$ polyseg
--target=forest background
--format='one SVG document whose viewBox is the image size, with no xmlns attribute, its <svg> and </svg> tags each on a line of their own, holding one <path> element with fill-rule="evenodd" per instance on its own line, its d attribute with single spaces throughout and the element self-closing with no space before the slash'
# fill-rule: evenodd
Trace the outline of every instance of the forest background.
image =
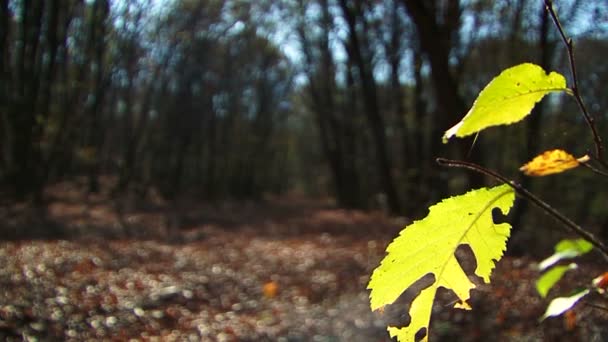
<svg viewBox="0 0 608 342">
<path fill-rule="evenodd" d="M 485 130 L 477 138 L 441 143 L 443 132 L 462 118 L 482 88 L 505 68 L 528 61 L 569 76 L 568 56 L 542 0 L 161 0 L 0 0 L 0 307 L 0 339 L 17 342 L 31 337 L 43 340 L 159 339 L 164 340 L 317 340 L 388 341 L 386 326 L 406 324 L 407 302 L 372 314 L 366 287 L 390 240 L 410 221 L 424 217 L 430 204 L 472 188 L 496 184 L 480 174 L 437 166 L 436 158 L 464 159 L 495 170 L 520 183 L 606 242 L 608 238 L 607 181 L 585 168 L 536 179 L 523 176 L 518 168 L 543 151 L 560 148 L 580 157 L 594 147 L 593 137 L 570 95 L 549 95 L 522 124 Z M 490 286 L 481 286 L 471 299 L 472 313 L 449 308 L 455 299 L 447 292 L 439 294 L 430 332 L 431 340 L 607 340 L 605 306 L 580 305 L 562 317 L 538 322 L 549 301 L 536 292 L 537 262 L 548 255 L 557 241 L 568 237 L 553 220 L 519 200 L 508 217 L 514 228 L 506 257 L 499 262 Z M 605 141 L 608 130 L 608 1 L 560 0 L 553 3 L 565 30 L 573 39 L 580 91 Z M 578 275 L 571 271 L 548 297 L 589 284 L 589 277 L 605 272 L 605 265 L 592 255 L 581 262 Z"/>
<path fill-rule="evenodd" d="M 45 202 L 44 188 L 63 180 L 80 179 L 86 192 L 110 191 L 124 209 L 154 193 L 167 201 L 186 196 L 209 202 L 227 200 L 262 199 L 269 194 L 295 194 L 332 198 L 340 208 L 380 209 L 392 214 L 415 219 L 439 198 L 492 182 L 479 176 L 440 168 L 434 161 L 436 157 L 465 158 L 505 172 L 545 198 L 551 198 L 553 205 L 608 238 L 608 213 L 604 179 L 593 178 L 587 170 L 574 170 L 567 179 L 557 176 L 533 182 L 519 175 L 517 168 L 538 153 L 551 148 L 563 148 L 582 156 L 593 143 L 571 98 L 554 96 L 539 106 L 523 126 L 491 130 L 472 141 L 442 145 L 440 135 L 461 118 L 480 89 L 501 70 L 524 61 L 567 74 L 567 56 L 540 0 L 486 1 L 358 1 L 340 0 L 296 1 L 182 1 L 110 0 L 32 1 L 4 0 L 0 1 L 0 181 L 4 202 Z M 608 4 L 604 1 L 556 1 L 556 7 L 566 31 L 574 37 L 582 93 L 597 120 L 600 132 L 607 132 L 608 100 L 604 93 L 608 72 Z M 542 215 L 530 214 L 525 204 L 519 204 L 513 216 L 521 252 L 545 237 L 547 231 L 536 227 L 548 224 Z"/>
</svg>

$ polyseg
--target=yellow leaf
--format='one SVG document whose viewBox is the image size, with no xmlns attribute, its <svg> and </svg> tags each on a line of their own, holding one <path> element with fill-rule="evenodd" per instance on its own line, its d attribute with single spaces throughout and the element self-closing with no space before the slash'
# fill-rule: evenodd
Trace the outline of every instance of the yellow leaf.
<svg viewBox="0 0 608 342">
<path fill-rule="evenodd" d="M 543 176 L 551 174 L 560 173 L 570 169 L 578 167 L 581 162 L 585 162 L 589 160 L 589 156 L 585 156 L 578 159 L 563 150 L 557 149 L 547 151 L 537 156 L 531 161 L 521 167 L 520 171 L 529 176 Z"/>
<path fill-rule="evenodd" d="M 543 68 L 537 65 L 529 63 L 524 63 L 505 70 L 491 81 L 480 93 L 470 110 L 460 122 L 445 132 L 443 139 L 444 144 L 453 136 L 462 137 L 474 134 L 491 126 L 508 125 L 520 121 L 530 114 L 536 103 L 540 101 L 545 95 L 555 92 L 568 92 L 565 76 L 551 71 L 548 75 Z"/>
<path fill-rule="evenodd" d="M 453 291 L 458 298 L 455 308 L 470 309 L 469 301 L 471 289 L 477 287 L 469 278 L 454 254 L 460 245 L 468 245 L 474 254 L 477 266 L 474 272 L 485 283 L 489 283 L 491 272 L 505 250 L 511 227 L 508 223 L 494 223 L 492 216 L 492 210 L 497 207 L 506 216 L 512 206 L 515 198 L 514 191 L 507 185 L 501 185 L 496 187 L 473 190 L 463 195 L 448 198 L 430 207 L 426 217 L 407 226 L 387 247 L 387 254 L 378 267 L 374 271 L 369 282 L 371 310 L 376 310 L 393 303 L 405 291 L 429 273 L 434 275 L 434 282 L 418 294 L 412 302 L 409 311 L 411 319 L 409 325 L 404 327 L 388 327 L 389 335 L 401 341 L 414 341 L 417 334 L 426 329 L 426 335 L 421 341 L 428 341 L 430 320 L 437 291 L 440 287 Z"/>
</svg>

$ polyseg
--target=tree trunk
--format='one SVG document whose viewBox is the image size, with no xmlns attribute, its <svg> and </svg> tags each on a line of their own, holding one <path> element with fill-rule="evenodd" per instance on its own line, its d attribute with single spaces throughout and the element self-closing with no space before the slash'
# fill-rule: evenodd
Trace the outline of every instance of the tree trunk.
<svg viewBox="0 0 608 342">
<path fill-rule="evenodd" d="M 0 136 L 1 134 L 0 143 L 0 153 L 2 157 L 0 157 L 0 182 L 4 181 L 9 171 L 11 164 L 10 149 L 12 137 L 9 122 L 8 112 L 9 108 L 9 86 L 10 82 L 8 65 L 10 58 L 8 49 L 9 43 L 9 21 L 10 13 L 8 5 L 9 0 L 0 0 Z"/>
<path fill-rule="evenodd" d="M 309 40 L 306 26 L 301 22 L 298 28 L 298 33 L 302 44 L 306 65 L 306 69 L 309 83 L 308 88 L 312 103 L 312 110 L 315 114 L 317 124 L 319 131 L 323 153 L 328 163 L 334 187 L 334 191 L 338 205 L 350 208 L 360 207 L 360 197 L 358 193 L 359 187 L 356 174 L 356 168 L 348 166 L 354 166 L 354 155 L 348 156 L 348 149 L 354 154 L 353 134 L 349 130 L 351 118 L 347 117 L 341 119 L 337 117 L 337 107 L 334 99 L 336 95 L 335 76 L 335 68 L 329 45 L 329 38 L 332 22 L 332 18 L 329 11 L 329 3 L 325 0 L 321 0 L 320 4 L 322 9 L 321 26 L 324 33 L 317 43 L 320 54 L 319 63 L 314 62 L 313 51 L 313 43 Z M 300 2 L 301 18 L 305 17 L 303 10 L 303 2 Z"/>
<path fill-rule="evenodd" d="M 347 48 L 348 55 L 353 61 L 359 71 L 359 77 L 361 82 L 363 102 L 367 119 L 371 130 L 375 145 L 376 160 L 378 176 L 383 190 L 385 193 L 388 205 L 391 212 L 397 214 L 401 212 L 401 204 L 395 186 L 392 173 L 392 164 L 387 149 L 386 137 L 383 119 L 380 113 L 378 102 L 376 84 L 372 71 L 369 59 L 364 58 L 361 44 L 357 33 L 356 24 L 357 16 L 361 17 L 360 13 L 354 13 L 345 0 L 340 0 L 339 4 L 341 8 L 349 29 L 349 37 L 348 37 L 350 48 Z"/>
<path fill-rule="evenodd" d="M 539 133 L 546 106 L 544 101 L 536 104 L 532 113 L 526 123 L 526 135 L 525 156 L 531 158 L 539 152 L 538 149 L 542 140 L 542 136 Z M 538 60 L 543 69 L 550 70 L 550 62 L 552 54 L 552 47 L 549 41 L 548 32 L 550 24 L 550 18 L 548 12 L 543 5 L 541 9 L 540 18 L 540 24 L 538 46 L 539 55 Z M 524 217 L 529 208 L 529 201 L 519 201 L 514 208 L 512 215 L 512 225 L 515 227 L 520 227 Z M 529 188 L 531 184 L 531 177 L 523 177 L 521 180 L 522 187 Z M 526 251 L 513 249 L 512 252 L 516 253 L 522 253 Z"/>
<path fill-rule="evenodd" d="M 90 126 L 88 146 L 94 149 L 95 153 L 94 159 L 88 167 L 88 191 L 96 194 L 99 190 L 99 175 L 101 167 L 101 151 L 103 143 L 102 124 L 101 116 L 103 112 L 102 107 L 104 102 L 106 91 L 106 83 L 104 75 L 105 71 L 104 58 L 106 47 L 104 43 L 106 32 L 106 21 L 109 14 L 109 5 L 108 0 L 96 0 L 93 6 L 92 22 L 91 25 L 92 39 L 94 43 L 94 58 L 93 60 L 97 67 L 93 79 L 93 100 L 90 106 L 89 112 L 90 118 Z"/>
<path fill-rule="evenodd" d="M 41 58 L 39 51 L 40 35 L 44 7 L 43 2 L 31 2 L 24 1 L 21 8 L 22 18 L 19 32 L 21 45 L 17 50 L 17 55 L 15 59 L 18 63 L 13 81 L 14 92 L 12 96 L 12 104 L 9 110 L 9 120 L 11 124 L 13 133 L 12 150 L 12 160 L 15 166 L 12 175 L 13 184 L 18 198 L 25 198 L 29 195 L 34 195 L 35 199 L 40 199 L 41 187 L 38 169 L 40 158 L 39 141 L 35 138 L 36 124 L 36 105 L 38 100 L 39 80 L 37 56 Z"/>
<path fill-rule="evenodd" d="M 457 35 L 460 25 L 460 2 L 456 0 L 449 1 L 442 18 L 438 19 L 437 7 L 434 2 L 419 0 L 403 0 L 406 9 L 416 27 L 421 48 L 428 60 L 431 68 L 431 77 L 437 99 L 438 109 L 432 120 L 431 137 L 430 144 L 433 157 L 439 154 L 443 149 L 441 138 L 444 131 L 462 119 L 466 113 L 466 106 L 458 90 L 458 83 L 451 70 L 449 60 L 450 51 L 452 47 L 452 39 Z M 472 138 L 452 142 L 457 148 L 458 157 L 470 159 L 483 160 L 481 147 L 472 148 Z M 470 187 L 478 187 L 483 185 L 483 176 L 476 173 L 468 173 L 467 178 Z M 440 179 L 436 178 L 439 182 L 440 191 L 436 191 L 437 196 L 444 196 L 447 188 Z"/>
</svg>

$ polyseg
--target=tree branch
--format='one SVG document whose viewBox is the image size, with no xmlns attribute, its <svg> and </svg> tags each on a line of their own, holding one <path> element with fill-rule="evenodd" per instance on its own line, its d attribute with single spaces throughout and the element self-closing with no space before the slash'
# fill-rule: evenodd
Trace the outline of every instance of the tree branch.
<svg viewBox="0 0 608 342">
<path fill-rule="evenodd" d="M 564 215 L 547 203 L 517 183 L 494 171 L 473 163 L 459 160 L 453 160 L 442 158 L 437 158 L 436 161 L 441 166 L 465 168 L 491 177 L 503 183 L 508 185 L 515 190 L 516 194 L 521 197 L 530 201 L 546 213 L 561 223 L 572 232 L 588 241 L 598 249 L 608 259 L 608 247 L 603 244 L 603 242 Z"/>
<path fill-rule="evenodd" d="M 595 157 L 600 162 L 603 167 L 608 168 L 608 163 L 603 158 L 603 149 L 604 149 L 601 137 L 599 134 L 596 126 L 594 117 L 589 113 L 585 105 L 579 92 L 578 81 L 574 56 L 573 47 L 573 42 L 571 38 L 567 37 L 563 28 L 553 7 L 553 0 L 544 0 L 545 6 L 551 17 L 567 49 L 573 85 L 571 89 L 577 103 L 592 133 L 595 144 Z"/>
</svg>

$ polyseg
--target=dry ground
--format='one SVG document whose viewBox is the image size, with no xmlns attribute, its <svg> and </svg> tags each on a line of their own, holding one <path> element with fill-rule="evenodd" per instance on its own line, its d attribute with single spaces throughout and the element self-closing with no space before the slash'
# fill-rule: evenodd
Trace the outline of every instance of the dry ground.
<svg viewBox="0 0 608 342">
<path fill-rule="evenodd" d="M 387 341 L 386 324 L 405 324 L 408 295 L 382 313 L 370 313 L 366 288 L 370 273 L 382 257 L 386 246 L 402 227 L 404 221 L 379 214 L 336 209 L 324 203 L 293 198 L 271 198 L 258 202 L 205 205 L 192 200 L 171 205 L 149 193 L 144 205 L 133 205 L 128 199 L 110 200 L 108 194 L 85 196 L 76 184 L 68 183 L 49 188 L 47 205 L 38 209 L 6 202 L 0 209 L 0 225 L 6 241 L 0 243 L 0 336 L 1 340 L 80 341 L 86 340 L 241 341 Z M 491 286 L 481 286 L 472 296 L 473 311 L 466 312 L 450 308 L 450 293 L 442 293 L 434 311 L 431 327 L 431 341 L 462 341 L 608 341 L 608 319 L 605 311 L 581 304 L 568 321 L 558 317 L 539 324 L 538 320 L 547 303 L 534 292 L 533 281 L 538 276 L 533 259 L 508 257 L 499 263 Z M 601 271 L 598 266 L 584 265 L 582 273 L 591 276 Z M 587 280 L 570 276 L 563 291 Z"/>
</svg>

